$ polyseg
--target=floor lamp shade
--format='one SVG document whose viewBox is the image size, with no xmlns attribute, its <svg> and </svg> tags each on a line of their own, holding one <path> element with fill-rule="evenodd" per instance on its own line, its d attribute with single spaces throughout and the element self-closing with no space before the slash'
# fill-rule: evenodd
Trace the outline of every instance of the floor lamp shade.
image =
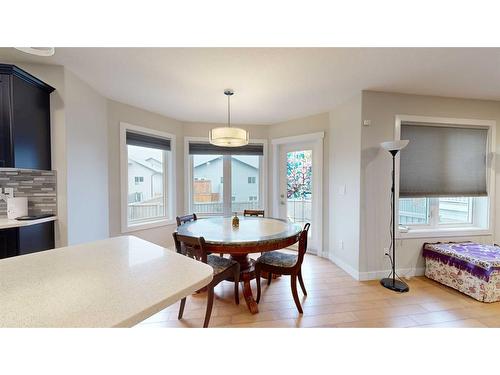
<svg viewBox="0 0 500 375">
<path fill-rule="evenodd" d="M 396 141 L 392 141 L 382 142 L 380 145 L 383 149 L 390 152 L 393 151 L 398 151 L 402 149 L 408 145 L 409 141 L 407 140 L 400 140 Z"/>
</svg>

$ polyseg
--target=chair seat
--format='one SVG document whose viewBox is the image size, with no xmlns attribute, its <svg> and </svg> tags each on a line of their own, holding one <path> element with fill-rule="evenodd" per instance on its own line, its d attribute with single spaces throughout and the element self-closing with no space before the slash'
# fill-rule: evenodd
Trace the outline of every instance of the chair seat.
<svg viewBox="0 0 500 375">
<path fill-rule="evenodd" d="M 207 264 L 211 266 L 214 270 L 214 275 L 216 275 L 224 271 L 233 266 L 236 262 L 230 259 L 221 257 L 219 256 L 212 255 L 208 255 L 207 258 Z"/>
<path fill-rule="evenodd" d="M 289 254 L 276 251 L 267 252 L 260 256 L 257 260 L 258 263 L 274 266 L 281 267 L 285 267 L 287 268 L 292 267 L 296 264 L 297 260 L 297 255 Z"/>
</svg>

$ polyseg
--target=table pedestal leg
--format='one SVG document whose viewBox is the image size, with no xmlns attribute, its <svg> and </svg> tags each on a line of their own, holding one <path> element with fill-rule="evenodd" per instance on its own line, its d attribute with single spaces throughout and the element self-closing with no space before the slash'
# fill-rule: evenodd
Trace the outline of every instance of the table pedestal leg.
<svg viewBox="0 0 500 375">
<path fill-rule="evenodd" d="M 249 258 L 247 254 L 242 255 L 232 255 L 231 259 L 238 262 L 240 265 L 240 280 L 243 285 L 243 295 L 247 304 L 248 308 L 252 314 L 258 313 L 258 307 L 253 297 L 250 281 L 255 278 L 254 261 Z"/>
</svg>

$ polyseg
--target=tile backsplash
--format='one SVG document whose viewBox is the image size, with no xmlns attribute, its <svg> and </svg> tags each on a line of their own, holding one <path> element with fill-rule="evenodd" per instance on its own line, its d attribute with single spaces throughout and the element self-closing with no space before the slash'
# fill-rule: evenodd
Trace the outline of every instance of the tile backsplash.
<svg viewBox="0 0 500 375">
<path fill-rule="evenodd" d="M 56 171 L 29 170 L 25 169 L 6 169 L 0 168 L 0 188 L 13 188 L 14 192 L 14 197 L 28 197 L 28 215 L 51 214 L 57 215 L 57 198 Z M 6 202 L 2 200 L 0 203 L 0 217 L 7 216 L 7 207 Z"/>
</svg>

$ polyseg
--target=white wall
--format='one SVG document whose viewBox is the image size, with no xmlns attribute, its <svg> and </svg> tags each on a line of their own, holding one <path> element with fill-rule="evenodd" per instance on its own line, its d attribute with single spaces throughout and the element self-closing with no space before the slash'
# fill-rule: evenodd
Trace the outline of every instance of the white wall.
<svg viewBox="0 0 500 375">
<path fill-rule="evenodd" d="M 390 214 L 391 156 L 379 148 L 379 142 L 393 139 L 396 114 L 493 120 L 500 124 L 500 102 L 491 101 L 447 98 L 427 96 L 396 94 L 365 91 L 362 95 L 362 120 L 371 120 L 371 126 L 362 126 L 361 137 L 361 217 L 360 274 L 361 279 L 378 278 L 386 275 L 390 266 L 388 260 L 384 255 L 384 248 L 388 247 L 390 242 L 389 229 Z M 500 238 L 500 207 L 492 202 L 497 219 L 495 227 L 491 228 L 492 235 L 488 236 L 460 238 L 431 238 L 398 240 L 397 254 L 397 263 L 401 274 L 421 274 L 425 265 L 420 251 L 424 242 L 459 240 L 465 239 L 486 242 L 491 242 Z M 496 162 L 496 197 L 500 191 L 499 170 L 500 164 Z M 497 155 L 500 150 L 499 133 L 497 130 Z"/>
<path fill-rule="evenodd" d="M 106 99 L 70 71 L 65 70 L 65 102 L 67 174 L 67 206 L 68 228 L 68 244 L 75 244 L 103 239 L 109 237 L 108 192 L 108 156 Z"/>
<path fill-rule="evenodd" d="M 330 239 L 329 258 L 357 279 L 358 275 L 359 263 L 360 228 L 360 195 L 361 137 L 361 93 L 338 106 L 330 112 L 330 153 L 329 157 L 330 173 L 329 193 L 330 197 L 330 224 L 329 229 Z"/>
</svg>

